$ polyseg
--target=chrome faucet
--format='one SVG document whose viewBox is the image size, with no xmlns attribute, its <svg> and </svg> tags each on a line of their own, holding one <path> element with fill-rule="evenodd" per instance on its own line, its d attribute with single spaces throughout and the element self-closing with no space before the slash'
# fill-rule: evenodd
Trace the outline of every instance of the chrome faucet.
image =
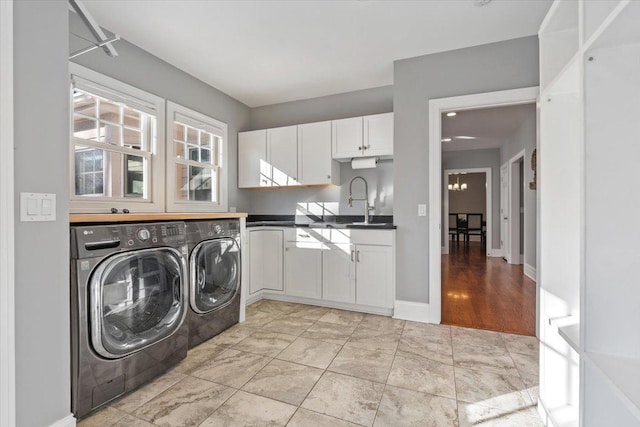
<svg viewBox="0 0 640 427">
<path fill-rule="evenodd" d="M 349 188 L 349 196 L 348 203 L 351 208 L 354 200 L 359 201 L 365 201 L 364 222 L 365 224 L 369 224 L 369 211 L 374 209 L 374 206 L 369 204 L 368 197 L 368 185 L 366 180 L 361 176 L 356 176 L 350 181 Z M 352 195 L 352 184 L 356 179 L 360 179 L 364 182 L 365 188 L 365 193 L 364 198 L 354 198 Z"/>
</svg>

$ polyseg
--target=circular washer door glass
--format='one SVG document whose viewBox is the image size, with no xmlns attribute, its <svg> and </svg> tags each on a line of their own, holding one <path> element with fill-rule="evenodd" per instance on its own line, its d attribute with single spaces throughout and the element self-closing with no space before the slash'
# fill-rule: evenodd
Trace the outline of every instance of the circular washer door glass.
<svg viewBox="0 0 640 427">
<path fill-rule="evenodd" d="M 184 282 L 185 270 L 181 254 L 176 250 L 169 248 L 156 248 L 129 252 L 115 255 L 102 262 L 91 277 L 92 343 L 95 350 L 104 357 L 113 358 L 125 356 L 150 345 L 170 335 L 180 327 L 184 316 Z"/>
<path fill-rule="evenodd" d="M 224 306 L 231 301 L 239 289 L 240 257 L 238 243 L 232 238 L 222 238 L 203 242 L 194 248 L 191 259 L 191 306 L 197 312 L 203 314 Z"/>
</svg>

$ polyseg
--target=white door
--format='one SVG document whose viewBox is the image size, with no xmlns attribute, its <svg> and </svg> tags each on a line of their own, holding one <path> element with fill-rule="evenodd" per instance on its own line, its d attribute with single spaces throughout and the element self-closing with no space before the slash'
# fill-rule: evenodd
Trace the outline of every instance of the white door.
<svg viewBox="0 0 640 427">
<path fill-rule="evenodd" d="M 363 148 L 363 117 L 350 118 L 332 121 L 332 157 L 335 159 L 345 159 L 362 156 Z"/>
<path fill-rule="evenodd" d="M 299 159 L 298 170 L 298 180 L 302 185 L 331 184 L 332 163 L 331 124 L 329 120 L 324 122 L 304 124 L 298 126 L 298 155 Z"/>
<path fill-rule="evenodd" d="M 258 130 L 256 131 L 242 132 L 238 134 L 238 186 L 241 188 L 249 188 L 271 186 L 271 173 L 267 157 L 267 147 L 266 130 Z"/>
<path fill-rule="evenodd" d="M 316 244 L 300 242 L 288 242 L 285 251 L 285 291 L 286 295 L 318 299 L 322 297 L 322 243 Z"/>
<path fill-rule="evenodd" d="M 297 126 L 288 126 L 279 128 L 267 129 L 267 136 L 269 143 L 269 161 L 272 172 L 272 186 L 286 186 L 297 185 L 298 181 L 298 173 L 297 164 L 298 160 L 297 149 Z"/>
<path fill-rule="evenodd" d="M 369 306 L 385 308 L 393 308 L 393 303 L 392 287 L 393 279 L 393 252 L 391 247 L 387 246 L 357 245 L 355 257 L 356 271 L 356 303 Z"/>
<path fill-rule="evenodd" d="M 380 156 L 393 155 L 393 113 L 380 114 L 367 116 L 364 117 L 364 135 L 363 156 Z"/>
<path fill-rule="evenodd" d="M 355 273 L 354 269 L 355 255 L 355 245 L 345 244 L 328 243 L 326 248 L 323 252 L 323 261 L 322 265 L 323 271 L 322 279 L 323 289 L 323 300 L 355 304 Z"/>
<path fill-rule="evenodd" d="M 508 219 L 509 205 L 508 163 L 501 166 L 500 173 L 500 225 L 501 223 L 500 232 L 500 245 L 503 258 L 507 259 L 509 252 L 509 223 Z"/>
</svg>

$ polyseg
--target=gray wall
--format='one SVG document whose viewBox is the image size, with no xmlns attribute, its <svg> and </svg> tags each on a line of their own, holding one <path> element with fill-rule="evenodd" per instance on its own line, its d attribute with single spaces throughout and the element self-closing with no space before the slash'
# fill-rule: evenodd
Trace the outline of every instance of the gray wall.
<svg viewBox="0 0 640 427">
<path fill-rule="evenodd" d="M 66 1 L 31 1 L 19 0 L 14 3 L 14 36 L 15 188 L 15 255 L 16 413 L 17 425 L 21 427 L 47 426 L 70 414 L 70 337 L 69 314 L 69 230 L 68 220 L 69 180 L 68 174 L 69 132 L 68 51 L 68 5 Z M 24 223 L 19 221 L 19 192 L 34 192 L 53 193 L 57 195 L 56 222 Z"/>
<path fill-rule="evenodd" d="M 536 268 L 537 264 L 536 253 L 536 237 L 537 223 L 536 218 L 537 196 L 537 192 L 529 188 L 529 183 L 533 181 L 533 171 L 531 168 L 531 158 L 533 151 L 536 147 L 537 135 L 537 129 L 535 105 L 532 104 L 532 110 L 531 114 L 516 131 L 503 145 L 501 149 L 501 164 L 507 162 L 515 155 L 524 149 L 525 150 L 524 161 L 524 208 L 525 212 L 524 237 L 524 250 L 525 258 L 524 262 L 532 267 Z"/>
<path fill-rule="evenodd" d="M 477 150 L 451 151 L 442 153 L 442 170 L 451 169 L 486 168 L 491 168 L 492 180 L 492 249 L 500 249 L 500 221 L 499 217 L 500 199 L 500 149 Z M 443 215 L 443 221 L 448 217 Z M 446 182 L 446 178 L 443 178 L 443 182 Z M 442 227 L 445 231 L 446 227 Z"/>
<path fill-rule="evenodd" d="M 429 202 L 428 147 L 428 104 L 431 99 L 535 86 L 539 83 L 538 41 L 536 36 L 512 40 L 396 61 L 394 67 L 394 219 L 397 227 L 396 277 L 397 299 L 425 303 L 429 302 L 428 261 L 429 217 L 417 217 L 417 204 Z"/>
<path fill-rule="evenodd" d="M 340 186 L 305 188 L 293 188 L 269 190 L 260 189 L 250 190 L 251 204 L 250 213 L 255 214 L 294 214 L 298 203 L 305 202 L 321 202 L 328 203 L 333 206 L 337 205 L 337 209 L 333 214 L 346 215 L 364 215 L 364 202 L 357 201 L 353 202 L 353 207 L 348 207 L 349 183 L 354 176 L 362 176 L 367 180 L 369 191 L 369 202 L 375 204 L 373 215 L 393 215 L 393 160 L 380 160 L 376 169 L 369 169 L 353 170 L 348 162 L 341 164 L 340 177 Z M 353 184 L 353 197 L 361 197 L 364 191 L 362 182 L 358 181 Z"/>
<path fill-rule="evenodd" d="M 449 195 L 449 213 L 482 213 L 486 220 L 486 198 L 487 194 L 486 177 L 486 173 L 466 173 L 468 174 L 449 175 L 449 184 L 454 184 L 458 182 L 458 178 L 461 185 L 466 184 L 468 189 L 464 191 L 448 191 Z"/>
<path fill-rule="evenodd" d="M 384 87 L 374 88 L 333 95 L 272 105 L 254 108 L 251 112 L 251 130 L 321 121 L 389 112 L 393 111 L 393 86 L 385 86 Z"/>
<path fill-rule="evenodd" d="M 363 214 L 363 202 L 355 202 L 351 209 L 347 203 L 349 192 L 349 183 L 352 178 L 359 175 L 367 180 L 369 187 L 369 201 L 375 205 L 374 215 L 393 215 L 393 162 L 389 160 L 379 161 L 378 167 L 374 169 L 353 170 L 348 162 L 340 165 L 341 178 L 339 186 L 308 188 L 250 190 L 250 213 L 255 214 L 295 214 L 297 203 L 314 201 L 338 204 L 338 213 L 342 215 L 354 215 Z M 386 86 L 340 94 L 255 108 L 251 114 L 251 126 L 252 130 L 381 113 L 391 112 L 393 108 L 393 90 L 391 86 Z M 354 194 L 361 194 L 361 184 L 354 184 Z"/>
<path fill-rule="evenodd" d="M 250 121 L 250 109 L 242 103 L 130 43 L 122 39 L 114 44 L 120 56 L 112 58 L 107 56 L 100 48 L 72 60 L 86 67 L 151 93 L 182 105 L 224 122 L 228 125 L 228 172 L 229 206 L 236 207 L 238 211 L 249 211 L 249 201 L 247 191 L 237 189 L 237 132 L 248 128 Z M 76 14 L 69 12 L 70 32 L 91 39 L 86 28 Z M 70 52 L 86 46 L 86 42 L 70 33 Z"/>
</svg>

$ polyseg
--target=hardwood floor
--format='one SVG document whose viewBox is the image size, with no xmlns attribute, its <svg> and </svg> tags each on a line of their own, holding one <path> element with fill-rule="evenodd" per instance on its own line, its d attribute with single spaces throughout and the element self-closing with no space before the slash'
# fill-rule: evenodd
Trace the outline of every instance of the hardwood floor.
<svg viewBox="0 0 640 427">
<path fill-rule="evenodd" d="M 457 247 L 452 243 L 449 255 L 442 255 L 442 324 L 460 326 L 533 336 L 535 335 L 536 310 L 536 283 L 524 275 L 522 265 L 510 265 L 501 258 L 490 258 L 486 257 L 478 242 L 471 242 L 467 249 L 461 242 Z"/>
</svg>

